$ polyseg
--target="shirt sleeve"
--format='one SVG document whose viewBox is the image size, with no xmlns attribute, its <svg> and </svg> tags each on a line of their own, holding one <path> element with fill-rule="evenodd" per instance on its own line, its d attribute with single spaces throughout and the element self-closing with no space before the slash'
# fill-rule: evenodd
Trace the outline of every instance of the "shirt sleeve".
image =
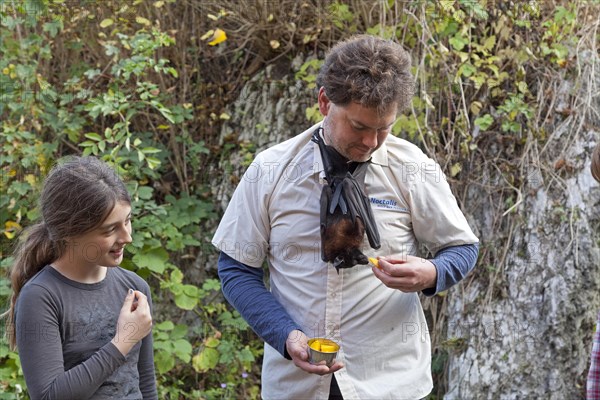
<svg viewBox="0 0 600 400">
<path fill-rule="evenodd" d="M 139 384 L 140 391 L 142 394 L 144 400 L 150 399 L 154 400 L 158 398 L 154 365 L 153 352 L 153 336 L 151 331 L 142 341 L 138 362 Z M 147 296 L 151 312 L 153 309 L 151 294 L 149 288 L 146 285 L 146 296 Z"/>
<path fill-rule="evenodd" d="M 407 194 L 411 215 L 412 226 L 416 239 L 435 255 L 441 249 L 453 246 L 478 243 L 478 239 L 472 231 L 464 215 L 460 209 L 443 172 L 438 164 L 433 160 L 423 155 L 420 165 L 412 165 L 412 169 L 405 166 L 402 171 L 402 179 L 408 183 L 409 190 Z"/>
<path fill-rule="evenodd" d="M 299 325 L 295 323 L 283 307 L 266 288 L 263 282 L 263 272 L 261 268 L 253 268 L 233 259 L 225 253 L 221 251 L 218 263 L 218 271 L 222 284 L 222 290 L 226 298 L 237 310 L 259 336 L 287 359 L 291 359 L 286 349 L 286 341 L 289 334 L 292 330 L 301 330 Z"/>
<path fill-rule="evenodd" d="M 478 258 L 479 246 L 478 244 L 453 246 L 440 250 L 433 259 L 430 260 L 436 268 L 437 272 L 437 280 L 435 288 L 426 289 L 421 292 L 427 296 L 431 296 L 448 289 L 464 278 L 474 267 Z"/>
<path fill-rule="evenodd" d="M 125 363 L 126 359 L 110 341 L 84 362 L 64 372 L 64 365 L 58 311 L 50 293 L 44 288 L 37 285 L 30 285 L 23 288 L 19 296 L 16 307 L 15 330 L 18 350 L 27 387 L 32 399 L 58 399 L 62 400 L 73 399 L 82 399 L 91 397 L 113 372 Z"/>
<path fill-rule="evenodd" d="M 212 240 L 212 244 L 220 250 L 241 263 L 256 268 L 261 268 L 267 253 L 271 228 L 267 208 L 272 191 L 273 177 L 273 163 L 263 161 L 260 153 L 245 172 L 230 201 Z"/>
</svg>

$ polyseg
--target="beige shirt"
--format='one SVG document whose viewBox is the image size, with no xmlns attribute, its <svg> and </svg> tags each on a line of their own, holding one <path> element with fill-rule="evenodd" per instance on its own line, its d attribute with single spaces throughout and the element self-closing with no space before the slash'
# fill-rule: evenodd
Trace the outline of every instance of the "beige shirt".
<svg viewBox="0 0 600 400">
<path fill-rule="evenodd" d="M 386 287 L 374 276 L 369 266 L 360 265 L 338 272 L 320 258 L 320 198 L 324 174 L 318 146 L 309 140 L 316 125 L 301 134 L 259 154 L 246 172 L 234 194 L 212 241 L 215 246 L 236 260 L 260 269 L 266 256 L 270 273 L 270 288 L 275 297 L 309 337 L 328 337 L 341 344 L 338 359 L 346 366 L 335 374 L 344 399 L 422 398 L 432 390 L 430 342 L 428 328 L 417 293 L 406 293 Z M 419 242 L 434 253 L 448 246 L 477 243 L 438 165 L 413 144 L 390 135 L 383 146 L 374 153 L 365 179 L 365 183 L 381 238 L 381 249 L 372 250 L 365 235 L 362 251 L 369 256 L 382 256 L 394 254 L 417 254 Z M 266 399 L 327 399 L 331 377 L 309 374 L 298 368 L 269 345 L 265 344 L 262 378 L 262 396 Z"/>
</svg>

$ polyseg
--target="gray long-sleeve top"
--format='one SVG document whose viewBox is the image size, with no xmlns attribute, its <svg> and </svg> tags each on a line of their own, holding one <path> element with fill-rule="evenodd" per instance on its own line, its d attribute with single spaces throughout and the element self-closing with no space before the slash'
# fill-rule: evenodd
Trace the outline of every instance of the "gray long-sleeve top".
<svg viewBox="0 0 600 400">
<path fill-rule="evenodd" d="M 84 284 L 70 280 L 50 266 L 47 266 L 26 283 L 18 297 L 15 316 L 15 328 L 18 350 L 27 386 L 32 399 L 157 399 L 153 357 L 152 333 L 137 343 L 127 355 L 123 356 L 111 342 L 115 334 L 118 317 L 129 288 L 140 291 L 146 295 L 152 308 L 149 286 L 146 282 L 134 273 L 120 268 L 109 268 L 105 279 L 95 284 Z"/>
</svg>

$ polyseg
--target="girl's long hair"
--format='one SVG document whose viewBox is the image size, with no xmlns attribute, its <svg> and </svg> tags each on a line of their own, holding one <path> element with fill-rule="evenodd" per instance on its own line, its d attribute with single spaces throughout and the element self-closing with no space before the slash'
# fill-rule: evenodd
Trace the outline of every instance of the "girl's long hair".
<svg viewBox="0 0 600 400">
<path fill-rule="evenodd" d="M 46 177 L 39 201 L 41 216 L 40 221 L 22 232 L 14 251 L 14 260 L 10 273 L 12 292 L 9 310 L 2 315 L 8 315 L 6 332 L 11 349 L 16 347 L 14 319 L 15 307 L 19 294 L 25 283 L 35 275 L 44 267 L 62 256 L 66 248 L 65 239 L 75 237 L 91 231 L 102 223 L 112 211 L 117 201 L 131 203 L 130 197 L 124 184 L 115 171 L 103 162 L 93 157 L 70 157 L 55 166 Z"/>
</svg>

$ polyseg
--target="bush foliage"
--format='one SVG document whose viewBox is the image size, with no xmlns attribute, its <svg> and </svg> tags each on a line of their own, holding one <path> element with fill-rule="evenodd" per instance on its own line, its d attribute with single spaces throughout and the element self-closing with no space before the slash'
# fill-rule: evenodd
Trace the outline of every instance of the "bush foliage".
<svg viewBox="0 0 600 400">
<path fill-rule="evenodd" d="M 597 23 L 598 2 L 538 1 L 499 3 L 477 0 L 396 2 L 392 1 L 294 1 L 288 0 L 203 2 L 189 0 L 127 1 L 7 0 L 1 3 L 0 77 L 1 157 L 0 225 L 5 230 L 0 241 L 3 273 L 11 266 L 10 250 L 19 232 L 39 216 L 35 199 L 45 175 L 56 159 L 69 154 L 93 154 L 112 164 L 127 181 L 134 201 L 134 239 L 123 266 L 145 277 L 152 286 L 156 304 L 155 357 L 161 398 L 256 398 L 259 394 L 261 343 L 235 311 L 224 303 L 214 271 L 194 262 L 200 254 L 214 253 L 208 240 L 219 214 L 215 212 L 207 172 L 223 150 L 217 136 L 222 123 L 228 119 L 227 109 L 248 79 L 269 64 L 287 65 L 296 55 L 314 56 L 296 72 L 297 79 L 313 87 L 319 59 L 331 44 L 353 33 L 369 33 L 396 40 L 411 50 L 418 87 L 409 115 L 400 116 L 393 133 L 411 139 L 439 161 L 459 194 L 469 183 L 482 184 L 479 178 L 488 169 L 500 170 L 504 180 L 497 190 L 498 213 L 511 213 L 519 202 L 528 150 L 547 141 L 549 125 L 574 113 L 575 98 L 557 115 L 552 105 L 560 94 L 549 82 L 578 74 L 594 39 L 585 28 Z M 26 390 L 17 355 L 2 342 L 0 349 L 0 397 L 23 397 Z M 433 334 L 436 395 L 444 393 L 445 363 L 453 341 L 441 341 L 443 327 L 436 327 Z M 480 262 L 490 265 L 498 262 L 502 246 L 483 247 Z M 428 306 L 432 322 L 443 326 L 442 308 Z M 8 279 L 0 278 L 0 296 L 5 300 L 10 292 Z M 307 121 L 316 118 L 314 107 L 307 109 Z M 444 302 L 442 297 L 428 302 Z"/>
</svg>

